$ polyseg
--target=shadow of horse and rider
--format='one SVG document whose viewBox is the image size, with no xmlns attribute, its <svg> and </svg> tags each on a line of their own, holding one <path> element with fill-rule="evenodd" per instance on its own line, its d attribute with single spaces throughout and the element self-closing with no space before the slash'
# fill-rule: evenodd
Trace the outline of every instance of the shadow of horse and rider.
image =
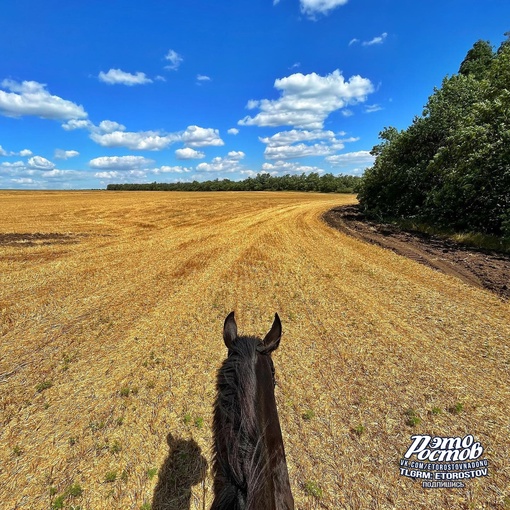
<svg viewBox="0 0 510 510">
<path fill-rule="evenodd" d="M 280 319 L 276 313 L 272 327 L 263 340 L 253 336 L 238 336 L 234 312 L 230 312 L 224 323 L 223 338 L 229 354 L 219 369 L 217 379 L 217 395 L 214 407 L 213 431 L 214 437 L 213 473 L 214 479 L 214 500 L 210 510 L 294 510 L 294 502 L 290 486 L 283 442 L 274 393 L 275 383 L 275 371 L 271 355 L 279 346 L 282 330 Z M 168 434 L 169 453 L 159 473 L 159 479 L 153 495 L 152 510 L 187 510 L 191 508 L 192 487 L 205 480 L 208 464 L 195 440 L 178 439 Z M 205 509 L 205 492 L 201 507 Z"/>
<path fill-rule="evenodd" d="M 189 440 L 174 438 L 170 432 L 167 436 L 167 441 L 169 448 L 169 453 L 158 473 L 158 481 L 154 492 L 151 510 L 189 510 L 191 506 L 192 487 L 206 479 L 208 465 L 197 443 L 193 439 Z"/>
</svg>

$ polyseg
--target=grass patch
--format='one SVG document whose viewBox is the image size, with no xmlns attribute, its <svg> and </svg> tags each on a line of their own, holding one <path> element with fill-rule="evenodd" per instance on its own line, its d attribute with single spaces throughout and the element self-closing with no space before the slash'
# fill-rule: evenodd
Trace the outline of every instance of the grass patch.
<svg viewBox="0 0 510 510">
<path fill-rule="evenodd" d="M 361 424 L 360 424 L 355 427 L 351 429 L 351 432 L 359 437 L 365 432 L 365 427 Z"/>
<path fill-rule="evenodd" d="M 304 492 L 309 496 L 311 496 L 317 499 L 319 499 L 323 497 L 323 491 L 321 487 L 319 486 L 317 482 L 313 481 L 307 481 L 304 485 Z"/>
<path fill-rule="evenodd" d="M 461 413 L 464 409 L 464 405 L 461 403 L 459 402 L 452 406 L 447 410 L 452 414 L 457 415 Z"/>
<path fill-rule="evenodd" d="M 105 481 L 107 483 L 112 483 L 116 481 L 117 477 L 117 472 L 115 471 L 110 471 L 106 473 L 104 482 Z"/>
<path fill-rule="evenodd" d="M 157 475 L 158 471 L 158 469 L 156 468 L 149 468 L 147 471 L 147 475 L 149 479 L 150 480 L 151 480 Z"/>
<path fill-rule="evenodd" d="M 109 449 L 110 453 L 114 454 L 119 453 L 122 449 L 122 448 L 118 441 L 114 441 L 112 445 L 111 445 Z"/>
<path fill-rule="evenodd" d="M 510 253 L 510 240 L 506 240 L 493 235 L 484 234 L 475 232 L 456 232 L 452 229 L 442 228 L 423 222 L 410 219 L 392 219 L 388 221 L 394 224 L 401 228 L 406 230 L 415 231 L 451 240 L 460 244 L 478 249 L 501 252 L 504 253 Z"/>
<path fill-rule="evenodd" d="M 405 414 L 406 414 L 407 418 L 406 420 L 406 424 L 411 427 L 414 427 L 420 424 L 422 420 L 414 409 L 408 409 Z"/>
<path fill-rule="evenodd" d="M 46 380 L 42 382 L 38 384 L 37 384 L 35 388 L 38 393 L 41 393 L 47 389 L 51 388 L 53 386 L 53 382 L 50 380 Z"/>
<path fill-rule="evenodd" d="M 314 411 L 310 409 L 311 410 L 306 410 L 302 415 L 303 420 L 308 421 L 310 421 L 315 415 Z"/>
<path fill-rule="evenodd" d="M 79 484 L 75 483 L 66 489 L 62 494 L 58 496 L 52 501 L 51 506 L 51 510 L 56 510 L 63 509 L 65 504 L 66 500 L 70 498 L 77 498 L 83 495 L 83 489 Z M 57 491 L 54 487 L 50 487 L 50 496 L 54 496 L 57 492 Z"/>
</svg>

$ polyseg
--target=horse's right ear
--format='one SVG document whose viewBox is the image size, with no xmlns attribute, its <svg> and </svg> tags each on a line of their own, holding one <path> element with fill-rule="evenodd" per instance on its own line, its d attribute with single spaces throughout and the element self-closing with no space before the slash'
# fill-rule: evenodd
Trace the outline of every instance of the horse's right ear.
<svg viewBox="0 0 510 510">
<path fill-rule="evenodd" d="M 276 314 L 271 329 L 265 337 L 263 341 L 264 346 L 263 353 L 269 354 L 278 348 L 282 334 L 282 327 L 280 319 L 277 313 Z"/>
<path fill-rule="evenodd" d="M 235 340 L 237 337 L 237 327 L 236 322 L 234 316 L 234 310 L 226 318 L 224 323 L 223 336 L 224 342 L 227 348 L 231 349 Z"/>
</svg>

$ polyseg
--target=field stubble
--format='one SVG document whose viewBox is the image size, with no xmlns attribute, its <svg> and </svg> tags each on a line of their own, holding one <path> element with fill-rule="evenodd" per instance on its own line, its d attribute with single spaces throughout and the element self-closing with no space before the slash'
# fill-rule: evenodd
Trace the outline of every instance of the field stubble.
<svg viewBox="0 0 510 510">
<path fill-rule="evenodd" d="M 263 335 L 278 311 L 285 333 L 275 357 L 278 384 L 276 393 L 296 508 L 400 509 L 457 508 L 510 508 L 510 345 L 510 305 L 488 293 L 372 245 L 368 245 L 327 227 L 319 218 L 325 210 L 355 200 L 352 196 L 283 193 L 212 193 L 0 192 L 0 500 L 2 509 L 82 508 L 163 509 L 208 508 L 211 502 L 211 430 L 216 372 L 226 353 L 220 333 L 226 314 L 234 309 L 242 333 Z M 491 476 L 467 482 L 463 490 L 424 490 L 420 482 L 399 476 L 399 461 L 410 444 L 410 435 L 419 433 L 451 437 L 472 434 L 484 446 Z M 418 419 L 409 424 L 410 412 Z"/>
</svg>

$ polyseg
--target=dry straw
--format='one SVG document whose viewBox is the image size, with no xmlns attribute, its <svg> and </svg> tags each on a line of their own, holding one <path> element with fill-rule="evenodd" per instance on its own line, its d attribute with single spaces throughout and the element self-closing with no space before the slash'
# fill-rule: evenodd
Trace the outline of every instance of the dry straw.
<svg viewBox="0 0 510 510">
<path fill-rule="evenodd" d="M 328 228 L 320 219 L 324 210 L 355 200 L 352 196 L 282 193 L 199 193 L 1 192 L 0 197 L 0 500 L 2 509 L 207 509 L 211 502 L 211 424 L 216 372 L 226 353 L 220 334 L 225 314 L 235 309 L 242 333 L 262 335 L 278 311 L 285 333 L 275 358 L 278 405 L 296 508 L 357 509 L 508 508 L 510 502 L 510 384 L 510 305 L 489 294 L 379 248 L 354 240 Z M 468 482 L 463 490 L 423 489 L 419 482 L 399 476 L 398 463 L 415 433 L 448 436 L 472 435 L 485 446 L 491 476 Z"/>
</svg>

